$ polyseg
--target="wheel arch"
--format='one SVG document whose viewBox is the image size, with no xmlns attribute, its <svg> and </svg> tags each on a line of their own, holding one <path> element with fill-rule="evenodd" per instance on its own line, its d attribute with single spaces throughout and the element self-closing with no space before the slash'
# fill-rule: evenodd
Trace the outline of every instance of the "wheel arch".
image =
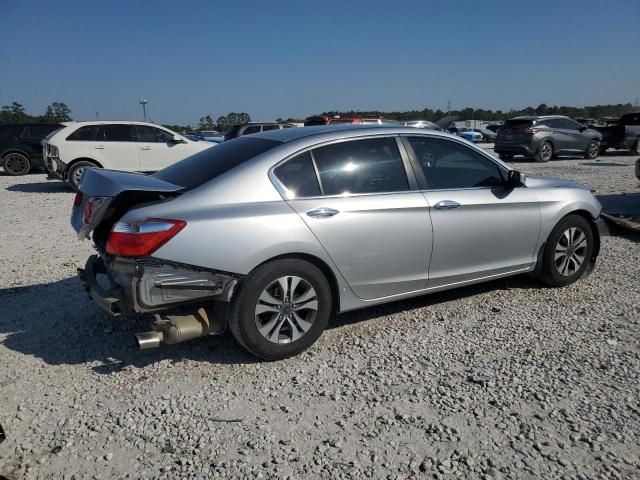
<svg viewBox="0 0 640 480">
<path fill-rule="evenodd" d="M 26 156 L 29 160 L 30 162 L 32 159 L 31 154 L 25 150 L 16 147 L 12 147 L 4 151 L 0 154 L 0 159 L 3 159 L 8 155 L 12 153 L 18 153 Z"/>
<path fill-rule="evenodd" d="M 276 261 L 286 259 L 297 259 L 306 261 L 314 265 L 323 273 L 329 284 L 332 296 L 332 309 L 331 314 L 332 316 L 340 312 L 340 288 L 338 280 L 335 273 L 329 265 L 325 261 L 314 255 L 298 252 L 297 252 L 278 255 L 270 258 L 257 265 L 252 271 L 265 264 Z M 237 286 L 235 290 L 237 291 Z"/>
<path fill-rule="evenodd" d="M 80 157 L 75 159 L 68 163 L 65 172 L 65 177 L 68 177 L 68 173 L 71 168 L 76 164 L 82 161 L 90 162 L 94 164 L 99 168 L 104 168 L 101 163 L 96 160 L 92 158 L 86 157 Z"/>
</svg>

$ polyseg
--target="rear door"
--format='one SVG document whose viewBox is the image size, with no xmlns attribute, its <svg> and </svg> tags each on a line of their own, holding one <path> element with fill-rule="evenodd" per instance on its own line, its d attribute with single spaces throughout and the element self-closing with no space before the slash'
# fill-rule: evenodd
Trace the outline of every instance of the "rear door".
<svg viewBox="0 0 640 480">
<path fill-rule="evenodd" d="M 273 172 L 286 189 L 289 204 L 296 210 L 321 243 L 355 294 L 362 299 L 378 298 L 418 290 L 425 288 L 432 245 L 431 226 L 427 202 L 418 190 L 413 176 L 407 177 L 408 158 L 403 155 L 395 137 L 390 136 L 336 142 L 305 152 L 277 167 Z"/>
<path fill-rule="evenodd" d="M 92 143 L 91 148 L 94 156 L 105 168 L 126 171 L 140 171 L 137 147 L 133 125 L 127 124 L 103 124 L 98 127 L 95 139 Z"/>
<path fill-rule="evenodd" d="M 154 172 L 162 169 L 187 157 L 186 143 L 173 143 L 173 134 L 162 129 L 146 125 L 135 125 L 140 171 L 147 172 Z"/>
<path fill-rule="evenodd" d="M 568 119 L 560 118 L 547 119 L 547 123 L 553 131 L 554 148 L 555 152 L 571 152 L 582 151 L 586 149 L 586 142 L 580 130 L 580 126 L 579 124 Z"/>
<path fill-rule="evenodd" d="M 506 172 L 492 159 L 460 142 L 451 139 L 415 136 L 406 138 L 413 154 L 424 195 L 431 209 L 431 219 L 433 227 L 433 252 L 430 264 L 428 288 L 488 277 L 529 268 L 535 260 L 536 254 L 535 249 L 540 231 L 540 216 L 537 196 L 528 188 L 509 188 L 505 186 Z"/>
</svg>

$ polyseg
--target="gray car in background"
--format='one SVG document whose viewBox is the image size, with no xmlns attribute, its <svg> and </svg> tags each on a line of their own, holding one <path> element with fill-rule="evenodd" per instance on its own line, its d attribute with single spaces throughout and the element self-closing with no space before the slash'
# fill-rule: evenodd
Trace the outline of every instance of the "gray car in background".
<svg viewBox="0 0 640 480">
<path fill-rule="evenodd" d="M 338 125 L 276 130 L 224 142 L 150 176 L 97 169 L 87 169 L 75 199 L 71 221 L 80 238 L 91 238 L 97 250 L 80 274 L 84 287 L 97 303 L 114 316 L 130 312 L 156 312 L 154 329 L 137 335 L 139 346 L 146 348 L 230 330 L 239 343 L 262 359 L 281 359 L 303 351 L 318 339 L 333 314 L 526 272 L 553 286 L 570 285 L 593 267 L 600 245 L 597 224 L 601 207 L 588 188 L 572 182 L 546 177 L 528 177 L 459 137 L 430 130 L 402 127 Z"/>
<path fill-rule="evenodd" d="M 537 162 L 546 162 L 559 155 L 581 155 L 587 159 L 594 159 L 598 156 L 602 137 L 600 133 L 565 116 L 524 116 L 507 120 L 502 127 L 498 129 L 494 147 L 494 151 L 504 160 L 509 161 L 516 155 L 522 155 L 535 158 Z"/>
</svg>

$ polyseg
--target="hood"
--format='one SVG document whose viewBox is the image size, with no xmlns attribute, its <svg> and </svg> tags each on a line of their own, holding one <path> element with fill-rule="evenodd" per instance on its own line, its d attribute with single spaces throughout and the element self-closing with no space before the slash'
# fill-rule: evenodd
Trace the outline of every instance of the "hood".
<svg viewBox="0 0 640 480">
<path fill-rule="evenodd" d="M 568 188 L 572 188 L 583 189 L 591 191 L 591 187 L 569 180 L 562 179 L 554 177 L 546 176 L 527 175 L 525 183 L 527 187 L 549 187 Z"/>
</svg>

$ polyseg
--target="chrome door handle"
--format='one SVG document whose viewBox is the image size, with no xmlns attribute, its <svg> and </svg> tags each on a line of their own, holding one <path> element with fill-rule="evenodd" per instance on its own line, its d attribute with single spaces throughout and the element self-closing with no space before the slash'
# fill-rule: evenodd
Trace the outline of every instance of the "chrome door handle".
<svg viewBox="0 0 640 480">
<path fill-rule="evenodd" d="M 339 213 L 339 211 L 331 208 L 321 207 L 323 208 L 318 208 L 311 210 L 306 213 L 309 216 L 315 218 L 329 218 L 334 216 Z"/>
<path fill-rule="evenodd" d="M 149 146 L 143 146 L 142 145 L 141 150 L 151 150 L 151 147 Z"/>
<path fill-rule="evenodd" d="M 439 209 L 445 210 L 454 209 L 460 206 L 461 206 L 461 204 L 457 202 L 450 200 L 444 200 L 439 202 L 434 205 L 434 208 Z"/>
<path fill-rule="evenodd" d="M 95 145 L 94 148 L 97 149 L 104 149 L 104 146 L 102 145 Z"/>
</svg>

